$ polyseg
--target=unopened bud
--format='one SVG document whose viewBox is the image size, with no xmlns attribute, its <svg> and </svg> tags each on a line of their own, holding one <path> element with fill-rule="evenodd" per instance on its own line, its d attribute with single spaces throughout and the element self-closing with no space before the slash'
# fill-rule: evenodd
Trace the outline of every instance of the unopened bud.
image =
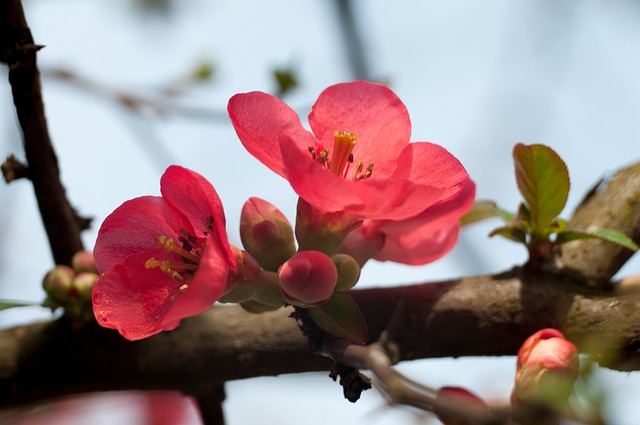
<svg viewBox="0 0 640 425">
<path fill-rule="evenodd" d="M 464 425 L 476 423 L 483 423 L 487 422 L 491 415 L 489 407 L 484 400 L 473 393 L 463 388 L 450 386 L 443 387 L 438 390 L 434 407 L 434 412 L 444 425 Z"/>
<path fill-rule="evenodd" d="M 93 254 L 87 251 L 78 251 L 73 256 L 71 260 L 71 264 L 73 269 L 76 273 L 88 272 L 89 273 L 99 274 L 98 270 L 95 264 Z"/>
<path fill-rule="evenodd" d="M 240 234 L 242 243 L 246 251 L 250 253 L 266 271 L 276 271 L 281 264 L 295 254 L 296 250 L 292 226 L 283 214 L 272 204 L 259 198 L 252 197 L 243 205 L 240 222 Z"/>
<path fill-rule="evenodd" d="M 57 266 L 47 273 L 43 281 L 43 288 L 51 300 L 60 303 L 65 303 L 68 299 L 72 290 L 72 284 L 75 274 L 71 267 L 64 265 Z"/>
<path fill-rule="evenodd" d="M 79 300 L 86 302 L 91 302 L 91 295 L 94 284 L 99 279 L 99 275 L 95 273 L 84 272 L 78 274 L 73 281 L 73 289 Z"/>
<path fill-rule="evenodd" d="M 280 289 L 284 300 L 289 304 L 301 307 L 314 307 L 319 306 L 328 301 L 335 289 L 338 277 L 337 268 L 330 257 L 318 251 L 304 251 L 296 254 L 282 265 L 278 270 Z"/>
<path fill-rule="evenodd" d="M 560 331 L 553 329 L 543 329 L 530 336 L 523 344 L 518 353 L 517 368 L 514 388 L 511 397 L 512 403 L 525 402 L 548 407 L 555 407 L 563 404 L 571 394 L 574 383 L 578 376 L 579 370 L 579 363 L 578 350 L 575 345 L 566 339 Z"/>
<path fill-rule="evenodd" d="M 336 254 L 331 258 L 336 266 L 338 273 L 338 277 L 335 292 L 343 292 L 352 288 L 359 280 L 361 269 L 357 261 L 349 255 L 345 254 Z"/>
</svg>

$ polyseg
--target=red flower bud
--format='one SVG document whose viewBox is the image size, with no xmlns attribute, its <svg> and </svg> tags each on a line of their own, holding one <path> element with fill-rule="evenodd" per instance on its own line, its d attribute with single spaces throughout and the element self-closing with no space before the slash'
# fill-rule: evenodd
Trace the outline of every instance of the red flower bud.
<svg viewBox="0 0 640 425">
<path fill-rule="evenodd" d="M 553 407 L 565 402 L 571 393 L 574 383 L 578 376 L 579 370 L 578 350 L 575 345 L 566 339 L 560 331 L 553 329 L 543 329 L 530 336 L 523 344 L 518 352 L 517 369 L 514 389 L 511 396 L 512 404 L 521 401 Z"/>
<path fill-rule="evenodd" d="M 240 235 L 245 250 L 254 257 L 265 270 L 276 271 L 281 264 L 295 254 L 296 250 L 292 226 L 283 214 L 272 204 L 259 198 L 252 197 L 243 205 L 240 222 Z"/>
<path fill-rule="evenodd" d="M 336 286 L 338 275 L 337 268 L 330 257 L 318 251 L 303 251 L 295 255 L 283 264 L 278 271 L 280 282 L 280 290 L 285 301 L 290 304 L 301 307 L 314 307 L 324 304 L 331 296 Z"/>
<path fill-rule="evenodd" d="M 474 420 L 468 421 L 464 419 L 472 415 L 475 418 L 482 418 L 487 417 L 491 414 L 489 408 L 485 401 L 473 393 L 463 388 L 450 386 L 440 388 L 437 393 L 436 399 L 436 403 L 434 407 L 434 412 L 444 425 L 464 425 L 479 422 Z"/>
</svg>

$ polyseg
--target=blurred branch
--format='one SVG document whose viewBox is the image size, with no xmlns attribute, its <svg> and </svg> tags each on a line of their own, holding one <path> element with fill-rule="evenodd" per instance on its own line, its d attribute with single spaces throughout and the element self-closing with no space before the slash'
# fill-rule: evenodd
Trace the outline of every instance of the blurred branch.
<svg viewBox="0 0 640 425">
<path fill-rule="evenodd" d="M 228 122 L 228 117 L 225 110 L 218 111 L 175 104 L 175 101 L 170 101 L 130 93 L 85 77 L 68 69 L 57 68 L 42 70 L 45 77 L 57 79 L 98 97 L 111 101 L 137 114 L 145 116 L 163 117 L 171 114 L 193 119 L 223 122 Z M 172 87 L 164 91 L 167 97 L 172 97 L 176 94 L 175 89 Z"/>
<path fill-rule="evenodd" d="M 8 65 L 10 82 L 17 115 L 22 130 L 29 177 L 33 185 L 43 223 L 46 230 L 53 257 L 56 264 L 69 264 L 73 254 L 83 248 L 80 236 L 82 219 L 77 216 L 66 197 L 64 188 L 59 177 L 58 161 L 49 136 L 42 98 L 40 76 L 37 66 L 36 52 L 43 47 L 35 44 L 25 18 L 20 0 L 5 0 L 0 3 L 0 61 Z"/>
<path fill-rule="evenodd" d="M 224 414 L 222 406 L 226 396 L 225 395 L 224 387 L 221 385 L 217 385 L 210 390 L 210 391 L 203 395 L 196 396 L 196 399 L 202 420 L 204 425 L 224 425 Z"/>
<path fill-rule="evenodd" d="M 367 61 L 360 31 L 359 32 L 358 23 L 354 16 L 352 0 L 335 0 L 337 17 L 342 34 L 346 50 L 346 54 L 354 79 L 359 79 L 372 81 L 372 76 Z"/>
</svg>

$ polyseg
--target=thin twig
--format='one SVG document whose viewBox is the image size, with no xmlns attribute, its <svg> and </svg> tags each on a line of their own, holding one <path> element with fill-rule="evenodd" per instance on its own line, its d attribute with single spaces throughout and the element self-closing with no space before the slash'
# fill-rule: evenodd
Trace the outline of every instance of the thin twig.
<svg viewBox="0 0 640 425">
<path fill-rule="evenodd" d="M 67 69 L 59 68 L 43 69 L 43 75 L 69 84 L 85 92 L 111 101 L 138 115 L 157 117 L 163 117 L 171 114 L 187 118 L 228 123 L 228 117 L 226 112 L 182 105 L 148 96 L 134 94 L 89 78 Z"/>
</svg>

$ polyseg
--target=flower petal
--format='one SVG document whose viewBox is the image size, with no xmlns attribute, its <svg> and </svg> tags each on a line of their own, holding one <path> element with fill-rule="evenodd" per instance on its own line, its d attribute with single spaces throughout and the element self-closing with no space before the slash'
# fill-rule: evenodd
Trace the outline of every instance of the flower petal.
<svg viewBox="0 0 640 425">
<path fill-rule="evenodd" d="M 175 302 L 172 308 L 167 314 L 164 320 L 165 322 L 178 321 L 183 318 L 195 315 L 204 311 L 213 305 L 222 295 L 226 288 L 228 272 L 229 270 L 221 247 L 216 244 L 213 235 L 209 235 L 206 247 L 201 257 L 198 269 L 188 287 Z"/>
<path fill-rule="evenodd" d="M 427 142 L 413 142 L 406 146 L 399 155 L 398 167 L 393 174 L 392 179 L 407 178 L 416 184 L 431 186 L 446 189 L 441 200 L 447 199 L 461 190 L 460 185 L 472 183 L 468 174 L 458 159 L 441 146 Z"/>
<path fill-rule="evenodd" d="M 177 237 L 176 229 L 189 226 L 188 222 L 173 211 L 161 197 L 145 196 L 126 201 L 105 219 L 99 231 L 93 254 L 96 265 L 99 271 L 104 272 L 117 264 L 123 263 L 128 256 L 143 251 L 153 251 L 158 249 L 155 239 L 159 236 Z"/>
<path fill-rule="evenodd" d="M 316 139 L 325 146 L 332 147 L 335 131 L 347 131 L 357 133 L 359 142 L 352 151 L 356 162 L 362 160 L 365 166 L 374 161 L 376 173 L 384 177 L 388 176 L 396 166 L 398 153 L 409 143 L 411 131 L 411 122 L 405 106 L 395 94 L 385 86 L 364 81 L 355 82 L 333 85 L 323 91 L 312 108 L 309 118 L 309 123 Z"/>
<path fill-rule="evenodd" d="M 284 137 L 280 144 L 281 155 L 284 161 L 286 177 L 297 194 L 310 204 L 324 211 L 329 212 L 352 210 L 362 210 L 363 201 L 354 189 L 353 183 L 326 170 L 319 164 L 313 161 L 308 151 L 300 148 L 289 138 Z"/>
<path fill-rule="evenodd" d="M 167 203 L 182 213 L 196 232 L 199 238 L 209 231 L 207 224 L 212 217 L 212 224 L 217 246 L 221 247 L 229 267 L 235 267 L 235 260 L 228 245 L 225 224 L 225 217 L 222 203 L 213 186 L 200 174 L 179 166 L 170 166 L 161 177 L 161 193 Z"/>
<path fill-rule="evenodd" d="M 459 224 L 455 223 L 451 223 L 447 226 L 442 226 L 429 229 L 420 233 L 418 237 L 400 233 L 394 233 L 387 236 L 383 248 L 373 258 L 380 261 L 391 261 L 411 265 L 423 265 L 434 261 L 440 258 L 450 251 L 456 244 L 460 230 Z"/>
<path fill-rule="evenodd" d="M 234 127 L 242 143 L 249 153 L 273 171 L 285 178 L 285 169 L 278 144 L 281 136 L 287 136 L 297 145 L 305 149 L 314 145 L 313 137 L 302 125 L 296 112 L 283 102 L 271 95 L 260 92 L 251 92 L 233 96 L 228 103 L 228 112 Z"/>
<path fill-rule="evenodd" d="M 129 256 L 123 264 L 118 264 L 107 270 L 95 284 L 92 293 L 94 313 L 98 322 L 101 326 L 118 330 L 122 336 L 130 340 L 142 339 L 165 330 L 172 330 L 178 325 L 177 321 L 169 323 L 165 319 L 176 300 L 180 296 L 179 283 L 158 269 L 146 269 L 144 263 L 152 256 L 162 256 L 164 250 L 159 251 L 142 253 Z"/>
<path fill-rule="evenodd" d="M 400 221 L 380 221 L 366 222 L 363 226 L 363 231 L 367 232 L 381 233 L 385 235 L 385 242 L 383 248 L 374 258 L 381 261 L 393 261 L 413 265 L 420 265 L 432 262 L 448 253 L 453 247 L 457 241 L 460 229 L 459 218 L 472 207 L 475 196 L 475 184 L 469 180 L 461 189 L 459 193 L 448 200 L 433 206 L 412 219 Z"/>
</svg>

